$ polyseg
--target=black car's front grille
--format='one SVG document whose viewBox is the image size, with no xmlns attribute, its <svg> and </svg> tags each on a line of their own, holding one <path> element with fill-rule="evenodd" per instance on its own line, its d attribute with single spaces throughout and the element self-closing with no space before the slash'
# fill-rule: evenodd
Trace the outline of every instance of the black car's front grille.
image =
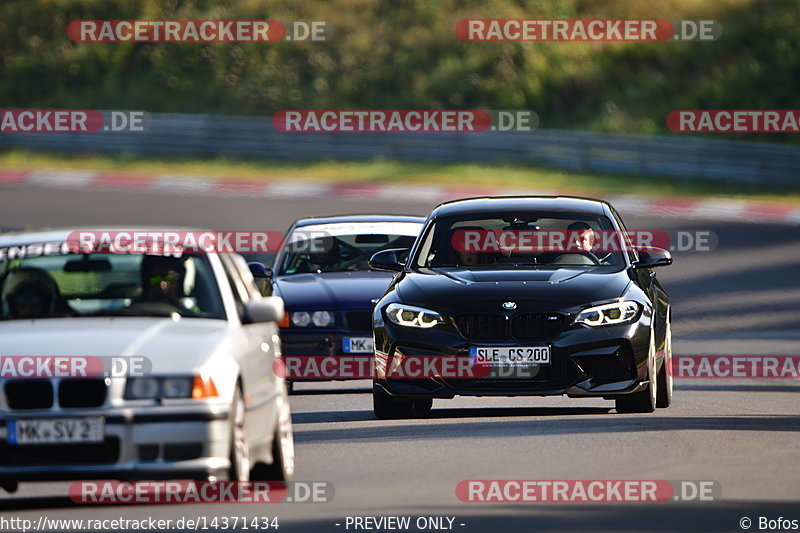
<svg viewBox="0 0 800 533">
<path fill-rule="evenodd" d="M 61 407 L 69 408 L 100 407 L 105 403 L 106 395 L 108 387 L 104 380 L 96 379 L 69 379 L 60 381 L 58 393 L 58 400 Z"/>
<path fill-rule="evenodd" d="M 46 380 L 25 379 L 23 380 L 7 382 L 4 388 L 7 406 L 11 409 L 23 410 L 26 409 L 47 409 L 52 407 L 54 398 L 53 388 L 50 381 Z"/>
<path fill-rule="evenodd" d="M 508 326 L 506 317 L 502 315 L 486 314 L 466 314 L 455 317 L 456 324 L 463 337 L 468 339 L 481 340 L 501 340 L 507 338 L 508 334 Z"/>
<path fill-rule="evenodd" d="M 510 318 L 500 314 L 489 314 L 474 313 L 456 316 L 454 320 L 457 327 L 462 336 L 467 339 L 481 341 L 502 340 L 512 338 L 518 340 L 543 340 L 557 336 L 562 330 L 566 320 L 565 316 L 555 313 L 527 313 L 514 316 Z"/>
<path fill-rule="evenodd" d="M 552 313 L 528 313 L 515 316 L 511 321 L 512 336 L 516 339 L 523 340 L 535 340 L 552 338 L 556 336 L 561 332 L 565 318 L 563 315 Z"/>
<path fill-rule="evenodd" d="M 117 462 L 119 458 L 120 440 L 116 437 L 107 437 L 104 442 L 100 443 L 25 445 L 10 445 L 5 441 L 0 441 L 0 466 L 49 465 L 80 464 L 112 464 Z"/>
<path fill-rule="evenodd" d="M 353 331 L 372 331 L 372 312 L 349 312 L 345 314 L 348 328 Z"/>
</svg>

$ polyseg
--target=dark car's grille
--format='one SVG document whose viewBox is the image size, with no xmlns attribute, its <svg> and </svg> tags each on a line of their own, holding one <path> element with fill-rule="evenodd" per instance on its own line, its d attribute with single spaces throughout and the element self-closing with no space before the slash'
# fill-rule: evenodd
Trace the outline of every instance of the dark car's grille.
<svg viewBox="0 0 800 533">
<path fill-rule="evenodd" d="M 483 341 L 500 340 L 511 338 L 519 340 L 540 340 L 547 339 L 557 336 L 563 329 L 565 322 L 564 315 L 553 313 L 529 313 L 516 315 L 510 319 L 503 315 L 497 314 L 484 314 L 475 313 L 461 315 L 454 318 L 457 327 L 462 336 L 467 339 Z"/>
<path fill-rule="evenodd" d="M 83 464 L 112 464 L 118 462 L 120 443 L 118 437 L 107 437 L 103 443 L 57 444 L 33 445 L 10 445 L 5 441 L 0 441 L 0 465 L 7 466 L 42 465 Z"/>
<path fill-rule="evenodd" d="M 108 387 L 103 380 L 95 379 L 86 380 L 72 379 L 60 381 L 58 396 L 60 407 L 70 408 L 93 407 L 99 407 L 104 404 Z"/>
<path fill-rule="evenodd" d="M 506 317 L 501 315 L 487 314 L 466 314 L 455 318 L 456 324 L 463 337 L 468 339 L 481 340 L 501 340 L 507 338 L 508 334 L 508 325 Z"/>
<path fill-rule="evenodd" d="M 41 380 L 25 379 L 25 380 L 6 382 L 4 389 L 7 404 L 10 409 L 46 409 L 52 407 L 54 397 L 51 382 L 47 380 Z"/>
<path fill-rule="evenodd" d="M 530 340 L 547 339 L 556 336 L 561 332 L 565 316 L 553 313 L 529 313 L 515 316 L 511 319 L 512 336 L 517 339 L 522 340 Z"/>
<path fill-rule="evenodd" d="M 350 330 L 355 331 L 372 331 L 372 312 L 348 312 L 346 315 L 347 325 Z"/>
</svg>

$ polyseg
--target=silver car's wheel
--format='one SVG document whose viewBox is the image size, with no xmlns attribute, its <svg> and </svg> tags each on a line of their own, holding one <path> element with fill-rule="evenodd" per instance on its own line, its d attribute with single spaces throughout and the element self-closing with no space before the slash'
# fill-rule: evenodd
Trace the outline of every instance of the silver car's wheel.
<svg viewBox="0 0 800 533">
<path fill-rule="evenodd" d="M 245 407 L 241 391 L 237 386 L 234 398 L 232 409 L 231 426 L 230 479 L 236 481 L 249 481 L 250 465 L 249 451 L 246 438 L 245 427 Z"/>
<path fill-rule="evenodd" d="M 269 465 L 259 464 L 253 469 L 252 478 L 260 480 L 290 482 L 294 478 L 295 464 L 295 455 L 290 405 L 286 396 L 280 395 L 278 401 L 278 416 L 272 449 L 273 463 Z"/>
</svg>

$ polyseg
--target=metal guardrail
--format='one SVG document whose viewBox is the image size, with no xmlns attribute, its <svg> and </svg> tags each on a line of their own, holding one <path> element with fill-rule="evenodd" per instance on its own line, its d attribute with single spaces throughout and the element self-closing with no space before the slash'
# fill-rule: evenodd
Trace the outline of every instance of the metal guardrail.
<svg viewBox="0 0 800 533">
<path fill-rule="evenodd" d="M 70 152 L 109 153 L 157 156 L 186 156 L 203 157 L 222 156 L 282 160 L 368 160 L 379 158 L 421 162 L 498 163 L 533 165 L 570 171 L 732 182 L 755 185 L 797 185 L 800 178 L 800 146 L 705 139 L 550 130 L 539 130 L 527 133 L 283 133 L 275 130 L 269 117 L 246 117 L 211 115 L 151 114 L 151 127 L 145 132 L 133 133 L 109 132 L 81 133 L 0 133 L 0 150 L 18 149 Z"/>
</svg>

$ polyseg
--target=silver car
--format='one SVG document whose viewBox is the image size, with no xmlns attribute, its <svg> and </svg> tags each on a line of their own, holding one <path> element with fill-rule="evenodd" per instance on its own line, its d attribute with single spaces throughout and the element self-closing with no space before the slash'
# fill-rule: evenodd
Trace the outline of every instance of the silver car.
<svg viewBox="0 0 800 533">
<path fill-rule="evenodd" d="M 273 372 L 274 359 L 281 356 L 277 321 L 283 317 L 283 301 L 277 297 L 262 297 L 242 256 L 229 253 L 136 254 L 78 253 L 68 245 L 66 230 L 0 236 L 0 486 L 13 492 L 21 481 L 107 479 L 291 480 L 294 470 L 294 451 L 290 411 L 285 381 Z M 53 371 L 79 355 L 98 371 L 61 374 Z"/>
</svg>

